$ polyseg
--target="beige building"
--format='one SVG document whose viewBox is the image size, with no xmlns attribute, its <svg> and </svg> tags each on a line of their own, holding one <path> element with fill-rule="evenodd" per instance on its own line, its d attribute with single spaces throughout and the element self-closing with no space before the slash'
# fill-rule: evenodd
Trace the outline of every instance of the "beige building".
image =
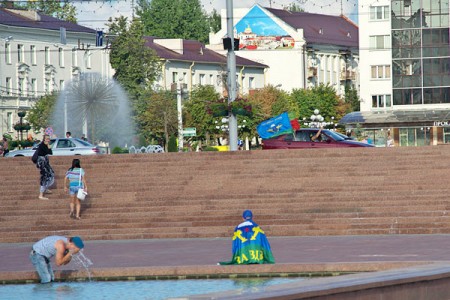
<svg viewBox="0 0 450 300">
<path fill-rule="evenodd" d="M 109 62 L 109 50 L 102 46 L 96 46 L 101 39 L 96 30 L 81 26 L 38 13 L 34 11 L 19 10 L 0 8 L 0 137 L 7 132 L 16 138 L 18 133 L 14 131 L 14 124 L 18 122 L 19 118 L 17 114 L 20 111 L 28 111 L 40 97 L 51 92 L 64 89 L 64 84 L 77 78 L 80 74 L 89 72 L 98 73 L 108 78 L 114 74 Z"/>
</svg>

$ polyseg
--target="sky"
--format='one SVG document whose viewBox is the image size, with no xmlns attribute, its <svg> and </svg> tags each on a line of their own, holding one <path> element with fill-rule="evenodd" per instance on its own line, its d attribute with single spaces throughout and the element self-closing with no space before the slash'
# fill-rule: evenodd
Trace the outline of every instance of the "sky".
<svg viewBox="0 0 450 300">
<path fill-rule="evenodd" d="M 255 4 L 259 4 L 264 7 L 281 8 L 295 2 L 306 11 L 312 13 L 318 13 L 334 15 L 339 15 L 341 12 L 341 2 L 344 15 L 345 15 L 357 23 L 357 0 L 233 0 L 233 8 L 249 8 Z M 117 17 L 121 15 L 129 17 L 132 15 L 132 0 L 93 0 L 87 1 L 74 1 L 73 5 L 77 7 L 78 14 L 77 18 L 80 25 L 86 26 L 95 29 L 106 29 L 105 25 L 109 17 Z M 227 0 L 201 0 L 203 8 L 208 13 L 215 9 L 219 12 L 226 7 Z"/>
</svg>

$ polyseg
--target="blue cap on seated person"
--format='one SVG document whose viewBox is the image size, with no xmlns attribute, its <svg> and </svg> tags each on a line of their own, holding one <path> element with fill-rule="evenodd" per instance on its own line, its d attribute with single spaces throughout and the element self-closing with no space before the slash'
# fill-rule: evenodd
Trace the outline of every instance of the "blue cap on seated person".
<svg viewBox="0 0 450 300">
<path fill-rule="evenodd" d="M 71 241 L 77 248 L 82 249 L 84 248 L 84 244 L 81 238 L 77 236 L 71 238 Z"/>
<path fill-rule="evenodd" d="M 245 210 L 243 213 L 243 218 L 247 220 L 251 220 L 253 215 L 251 210 Z"/>
</svg>

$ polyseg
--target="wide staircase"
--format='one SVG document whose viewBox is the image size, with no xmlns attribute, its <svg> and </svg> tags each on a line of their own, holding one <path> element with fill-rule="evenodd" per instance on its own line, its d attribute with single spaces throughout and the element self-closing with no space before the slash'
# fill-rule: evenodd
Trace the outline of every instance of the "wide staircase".
<svg viewBox="0 0 450 300">
<path fill-rule="evenodd" d="M 56 186 L 48 200 L 38 200 L 39 172 L 29 157 L 13 158 L 0 158 L 0 243 L 33 242 L 47 235 L 79 235 L 88 240 L 230 237 L 235 225 L 241 221 L 241 212 L 246 209 L 253 209 L 255 221 L 260 224 L 269 236 L 367 235 L 374 234 L 429 234 L 450 233 L 450 222 L 448 201 L 450 184 L 450 147 L 446 146 L 409 148 L 364 148 L 181 153 L 101 155 L 93 157 L 80 156 L 82 167 L 86 170 L 89 196 L 82 204 L 82 220 L 69 219 L 69 198 L 63 189 L 64 176 L 74 157 L 51 157 L 51 164 L 56 174 Z"/>
</svg>

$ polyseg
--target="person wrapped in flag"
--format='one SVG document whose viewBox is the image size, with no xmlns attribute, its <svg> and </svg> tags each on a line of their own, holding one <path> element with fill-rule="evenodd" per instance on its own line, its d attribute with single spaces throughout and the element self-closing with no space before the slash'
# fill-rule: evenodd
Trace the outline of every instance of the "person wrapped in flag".
<svg viewBox="0 0 450 300">
<path fill-rule="evenodd" d="M 232 260 L 228 262 L 220 262 L 219 265 L 244 264 L 254 264 L 275 263 L 269 242 L 264 232 L 260 227 L 260 226 L 253 221 L 253 215 L 250 209 L 243 212 L 243 217 L 244 221 L 236 227 L 233 235 L 232 256 Z"/>
</svg>

